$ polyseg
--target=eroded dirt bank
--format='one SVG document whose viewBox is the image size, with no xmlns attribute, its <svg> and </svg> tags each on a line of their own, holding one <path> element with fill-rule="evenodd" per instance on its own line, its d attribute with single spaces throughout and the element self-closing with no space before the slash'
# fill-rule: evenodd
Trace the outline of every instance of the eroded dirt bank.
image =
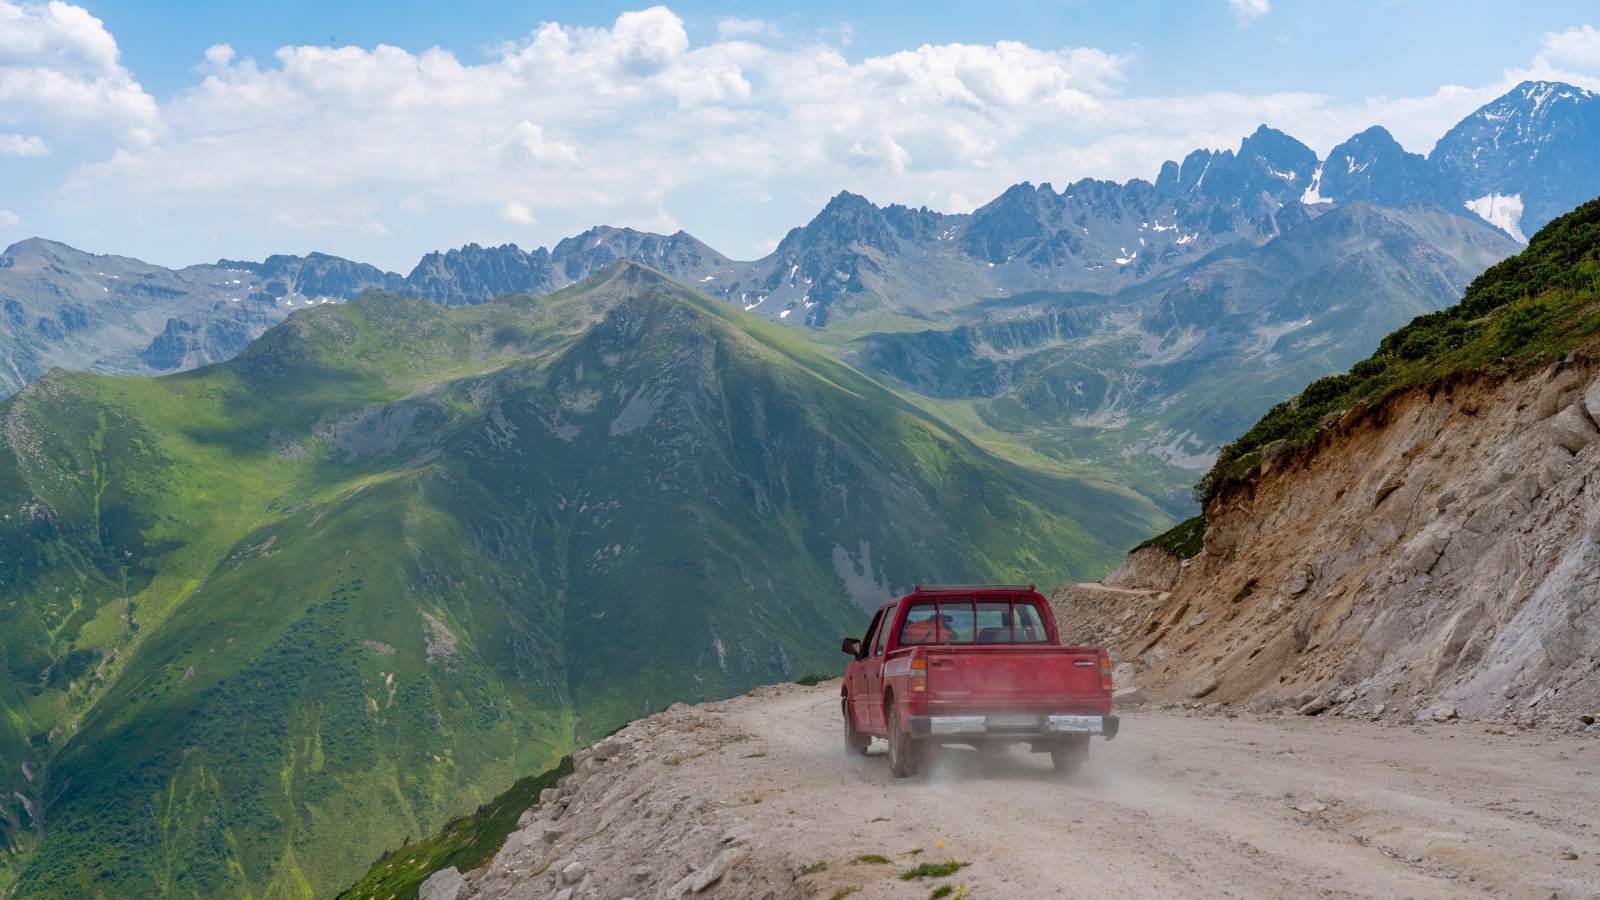
<svg viewBox="0 0 1600 900">
<path fill-rule="evenodd" d="M 1600 741 L 1591 736 L 1538 732 L 1498 735 L 1464 722 L 1398 726 L 1324 718 L 1158 712 L 1132 713 L 1116 741 L 1095 743 L 1089 765 L 1071 780 L 1054 775 L 1047 758 L 1020 752 L 981 761 L 975 753 L 949 750 L 913 780 L 895 782 L 881 757 L 846 758 L 839 737 L 837 681 L 811 688 L 784 686 L 721 703 L 675 708 L 632 725 L 584 755 L 563 796 L 541 804 L 488 867 L 472 874 L 463 896 L 476 900 L 567 897 L 834 897 L 853 887 L 857 898 L 927 898 L 936 885 L 963 883 L 975 898 L 1083 897 L 1598 897 L 1600 888 Z M 919 862 L 952 859 L 972 864 L 951 878 L 904 881 L 896 876 Z M 885 865 L 856 860 L 872 853 L 890 860 Z"/>
<path fill-rule="evenodd" d="M 1600 715 L 1600 428 L 1600 366 L 1582 360 L 1503 380 L 1477 377 L 1408 392 L 1330 423 L 1311 446 L 1287 452 L 1269 445 L 1259 472 L 1208 505 L 1205 550 L 1186 565 L 1174 591 L 1119 624 L 1083 604 L 1083 615 L 1111 634 L 1141 689 L 1164 702 L 1188 702 L 1402 720 L 1455 715 L 1503 724 L 1540 722 L 1576 730 Z M 1067 630 L 1077 626 L 1071 598 L 1063 597 Z"/>
</svg>

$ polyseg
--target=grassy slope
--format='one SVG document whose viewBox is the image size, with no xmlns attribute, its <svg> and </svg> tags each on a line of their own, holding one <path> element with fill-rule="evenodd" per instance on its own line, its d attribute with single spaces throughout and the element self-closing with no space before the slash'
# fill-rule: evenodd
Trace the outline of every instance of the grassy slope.
<svg viewBox="0 0 1600 900">
<path fill-rule="evenodd" d="M 835 635 L 860 624 L 840 578 L 882 592 L 927 578 L 1063 579 L 1107 565 L 1160 515 L 1123 492 L 1004 468 L 935 419 L 794 335 L 628 265 L 569 291 L 452 311 L 385 293 L 297 314 L 233 362 L 176 376 L 143 380 L 56 372 L 0 406 L 6 449 L 0 456 L 0 623 L 5 625 L 0 756 L 29 762 L 34 778 L 0 772 L 50 823 L 16 883 L 25 897 L 305 897 L 346 884 L 382 849 L 428 832 L 609 727 L 675 701 L 723 696 L 753 684 L 836 667 Z M 26 855 L 38 824 L 14 801 L 0 818 L 13 861 Z"/>
<path fill-rule="evenodd" d="M 564 758 L 558 767 L 522 778 L 501 794 L 469 815 L 453 819 L 433 837 L 385 853 L 357 882 L 338 895 L 339 900 L 399 899 L 415 897 L 422 882 L 435 872 L 450 867 L 467 872 L 486 864 L 502 846 L 523 812 L 536 803 L 541 790 L 555 786 L 558 779 L 572 771 L 571 758 Z"/>
<path fill-rule="evenodd" d="M 1592 341 L 1600 325 L 1600 200 L 1595 200 L 1549 223 L 1532 237 L 1525 252 L 1494 265 L 1473 281 L 1458 305 L 1422 316 L 1384 338 L 1377 351 L 1344 374 L 1318 379 L 1293 399 L 1276 405 L 1238 439 L 1223 447 L 1216 464 L 1197 490 L 1208 500 L 1234 480 L 1244 478 L 1259 464 L 1264 448 L 1277 440 L 1294 447 L 1313 438 L 1333 414 L 1397 391 L 1471 371 L 1500 374 L 1561 359 L 1574 348 Z"/>
<path fill-rule="evenodd" d="M 1097 307 L 1090 297 L 1070 297 L 1019 309 L 1017 316 L 946 330 L 864 335 L 839 349 L 926 396 L 918 400 L 997 452 L 1036 465 L 1130 486 L 1177 518 L 1194 512 L 1190 488 L 1207 449 L 1238 435 L 1275 404 L 1318 377 L 1342 370 L 1365 356 L 1388 333 L 1415 316 L 1451 304 L 1471 278 L 1515 246 L 1501 235 L 1429 205 L 1396 210 L 1352 203 L 1264 243 L 1245 241 Z"/>
</svg>

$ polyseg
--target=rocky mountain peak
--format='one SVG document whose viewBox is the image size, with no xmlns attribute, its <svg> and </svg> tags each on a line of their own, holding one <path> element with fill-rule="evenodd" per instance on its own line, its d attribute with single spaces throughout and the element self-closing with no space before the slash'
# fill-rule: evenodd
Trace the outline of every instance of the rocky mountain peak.
<svg viewBox="0 0 1600 900">
<path fill-rule="evenodd" d="M 1559 82 L 1527 81 L 1475 111 L 1441 138 L 1428 159 L 1447 187 L 1449 206 L 1464 206 L 1516 236 L 1534 231 L 1552 219 L 1600 193 L 1600 94 Z"/>
<path fill-rule="evenodd" d="M 1359 201 L 1395 206 L 1426 200 L 1442 201 L 1442 193 L 1424 155 L 1407 152 L 1384 127 L 1374 126 L 1337 145 L 1322 164 L 1312 198 L 1344 203 Z"/>
</svg>

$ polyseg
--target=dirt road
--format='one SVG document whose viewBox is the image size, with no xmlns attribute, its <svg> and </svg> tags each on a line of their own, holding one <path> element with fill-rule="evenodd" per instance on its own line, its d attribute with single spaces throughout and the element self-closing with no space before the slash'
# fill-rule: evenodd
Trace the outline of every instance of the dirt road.
<svg viewBox="0 0 1600 900">
<path fill-rule="evenodd" d="M 963 749 L 945 749 L 912 780 L 894 781 L 882 756 L 846 757 L 839 735 L 837 681 L 809 689 L 791 685 L 697 708 L 701 751 L 662 765 L 640 753 L 633 763 L 639 829 L 618 826 L 561 852 L 599 874 L 619 866 L 618 850 L 658 823 L 646 799 L 694 795 L 699 817 L 680 848 L 665 841 L 630 853 L 686 860 L 718 849 L 713 835 L 697 851 L 692 834 L 741 834 L 751 848 L 745 882 L 730 876 L 696 896 L 761 897 L 786 866 L 790 887 L 770 895 L 832 897 L 851 887 L 856 898 L 927 898 L 936 885 L 964 883 L 975 898 L 1080 896 L 1113 897 L 1600 897 L 1600 742 L 1583 736 L 1495 735 L 1467 723 L 1396 727 L 1304 717 L 1235 719 L 1158 712 L 1129 714 L 1116 741 L 1094 743 L 1089 764 L 1066 780 L 1052 772 L 1047 756 L 1017 750 L 991 759 Z M 654 863 L 649 879 L 625 893 L 604 879 L 576 884 L 574 895 L 655 897 L 680 874 Z M 918 862 L 948 859 L 972 863 L 952 878 L 903 881 L 897 876 Z M 670 710 L 652 732 L 659 752 L 670 730 Z M 825 861 L 828 867 L 793 880 L 793 869 Z M 856 861 L 873 853 L 891 860 L 887 865 Z M 585 815 L 576 801 L 568 818 Z"/>
</svg>

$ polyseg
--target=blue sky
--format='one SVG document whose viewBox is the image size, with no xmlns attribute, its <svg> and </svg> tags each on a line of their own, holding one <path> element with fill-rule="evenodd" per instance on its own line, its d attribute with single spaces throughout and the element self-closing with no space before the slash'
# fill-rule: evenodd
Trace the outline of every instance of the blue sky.
<svg viewBox="0 0 1600 900">
<path fill-rule="evenodd" d="M 1600 46 L 1593 5 L 1245 0 L 1174 2 L 807 3 L 741 2 L 668 4 L 451 2 L 225 4 L 118 0 L 46 6 L 0 0 L 0 243 L 35 234 L 170 265 L 320 249 L 405 272 L 424 251 L 474 242 L 539 246 L 600 223 L 669 231 L 682 227 L 736 258 L 755 258 L 842 188 L 875 199 L 963 212 L 1017 181 L 1152 177 L 1161 160 L 1200 146 L 1232 147 L 1261 121 L 1286 130 L 1319 151 L 1372 124 L 1386 125 L 1410 149 L 1424 153 L 1453 122 L 1524 77 L 1551 77 L 1600 88 Z"/>
</svg>

